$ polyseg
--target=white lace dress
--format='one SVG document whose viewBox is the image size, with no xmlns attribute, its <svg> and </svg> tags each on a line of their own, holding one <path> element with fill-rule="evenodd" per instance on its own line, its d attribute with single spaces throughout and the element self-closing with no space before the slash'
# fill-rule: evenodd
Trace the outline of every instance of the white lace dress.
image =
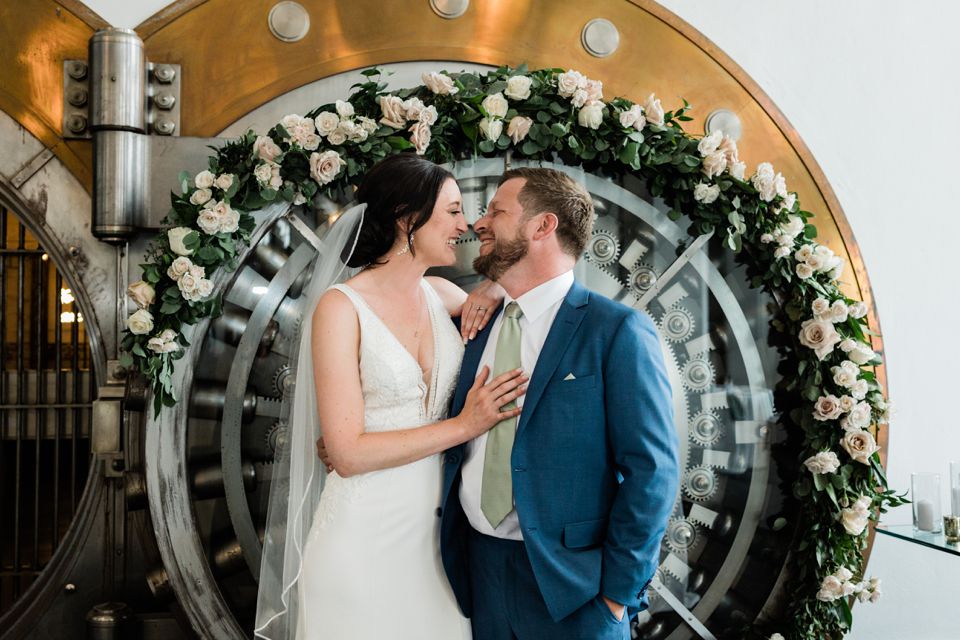
<svg viewBox="0 0 960 640">
<path fill-rule="evenodd" d="M 305 546 L 299 594 L 298 640 L 371 640 L 385 637 L 394 640 L 454 640 L 471 638 L 469 621 L 461 615 L 442 567 L 439 550 L 439 518 L 437 514 L 441 496 L 441 455 L 435 455 L 403 466 L 343 478 L 335 473 L 328 474 Z M 347 285 L 335 285 L 356 307 L 360 329 L 360 373 L 364 403 L 365 432 L 374 432 L 422 425 L 444 419 L 459 373 L 463 351 L 462 341 L 436 293 L 426 281 L 422 281 L 433 330 L 435 360 L 428 389 L 419 365 L 359 295 Z"/>
</svg>

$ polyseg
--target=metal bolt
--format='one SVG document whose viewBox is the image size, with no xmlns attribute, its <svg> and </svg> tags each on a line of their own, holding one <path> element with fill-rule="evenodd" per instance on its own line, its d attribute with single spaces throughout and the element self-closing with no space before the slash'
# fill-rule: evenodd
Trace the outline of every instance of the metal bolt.
<svg viewBox="0 0 960 640">
<path fill-rule="evenodd" d="M 72 133 L 77 134 L 84 132 L 87 127 L 87 118 L 82 114 L 77 113 L 70 116 L 67 123 L 67 127 Z"/>
<path fill-rule="evenodd" d="M 87 64 L 83 61 L 72 61 L 68 63 L 67 72 L 69 76 L 75 80 L 82 80 L 86 78 L 88 70 Z"/>
<path fill-rule="evenodd" d="M 154 69 L 154 76 L 159 83 L 166 84 L 172 83 L 176 76 L 176 71 L 173 66 L 165 64 L 159 64 Z"/>
<path fill-rule="evenodd" d="M 154 125 L 155 131 L 160 135 L 172 135 L 176 127 L 175 123 L 169 119 L 163 118 L 156 121 Z"/>
<path fill-rule="evenodd" d="M 169 110 L 173 108 L 176 102 L 176 98 L 171 92 L 161 92 L 154 96 L 153 100 L 156 107 L 162 110 Z"/>
<path fill-rule="evenodd" d="M 87 102 L 88 98 L 88 94 L 85 88 L 77 86 L 70 89 L 67 99 L 70 104 L 76 107 L 84 106 Z"/>
</svg>

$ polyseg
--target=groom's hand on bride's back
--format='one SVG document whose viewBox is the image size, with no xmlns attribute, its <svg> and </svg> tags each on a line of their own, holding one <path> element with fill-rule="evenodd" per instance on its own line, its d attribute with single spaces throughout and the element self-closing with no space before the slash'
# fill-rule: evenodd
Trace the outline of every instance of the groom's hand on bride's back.
<svg viewBox="0 0 960 640">
<path fill-rule="evenodd" d="M 321 461 L 325 466 L 328 473 L 332 472 L 334 468 L 331 463 L 330 457 L 328 452 L 324 445 L 323 437 L 320 437 L 316 442 L 317 454 Z"/>
</svg>

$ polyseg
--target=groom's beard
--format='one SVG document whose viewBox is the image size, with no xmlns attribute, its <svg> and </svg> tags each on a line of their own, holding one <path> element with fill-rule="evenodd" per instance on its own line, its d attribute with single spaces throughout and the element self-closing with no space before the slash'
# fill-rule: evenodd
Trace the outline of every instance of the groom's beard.
<svg viewBox="0 0 960 640">
<path fill-rule="evenodd" d="M 521 236 L 511 240 L 505 240 L 495 239 L 493 248 L 489 254 L 477 256 L 472 263 L 476 272 L 492 280 L 496 281 L 511 267 L 527 255 L 529 248 L 529 242 Z"/>
</svg>

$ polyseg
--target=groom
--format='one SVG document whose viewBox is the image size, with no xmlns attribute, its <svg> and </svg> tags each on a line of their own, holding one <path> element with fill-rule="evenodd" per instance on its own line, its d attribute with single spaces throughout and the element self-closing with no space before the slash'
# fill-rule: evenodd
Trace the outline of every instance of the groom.
<svg viewBox="0 0 960 640">
<path fill-rule="evenodd" d="M 501 311 L 466 348 L 451 415 L 459 412 L 478 371 L 486 364 L 496 373 L 521 366 L 532 375 L 519 418 L 498 423 L 488 434 L 446 452 L 441 513 L 441 544 L 444 567 L 463 612 L 471 618 L 475 640 L 606 638 L 629 639 L 629 613 L 646 608 L 645 590 L 658 564 L 660 543 L 678 486 L 677 441 L 673 423 L 671 393 L 655 329 L 647 316 L 593 293 L 574 281 L 573 268 L 589 237 L 594 213 L 591 198 L 584 188 L 562 172 L 538 167 L 506 171 L 485 215 L 473 226 L 482 243 L 474 269 L 501 284 L 507 292 Z"/>
</svg>

